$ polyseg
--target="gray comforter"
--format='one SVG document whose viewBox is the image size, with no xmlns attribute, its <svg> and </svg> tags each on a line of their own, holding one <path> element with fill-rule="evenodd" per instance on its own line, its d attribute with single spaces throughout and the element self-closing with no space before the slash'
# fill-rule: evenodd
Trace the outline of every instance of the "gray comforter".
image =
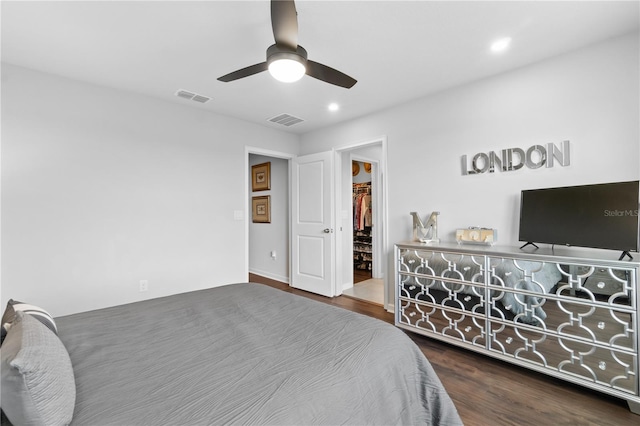
<svg viewBox="0 0 640 426">
<path fill-rule="evenodd" d="M 56 318 L 60 337 L 70 353 L 77 385 L 77 400 L 72 425 L 168 425 L 257 424 L 298 425 L 309 424 L 385 424 L 461 424 L 456 410 L 429 363 L 416 345 L 398 329 L 384 322 L 257 284 L 242 283 Z"/>
</svg>

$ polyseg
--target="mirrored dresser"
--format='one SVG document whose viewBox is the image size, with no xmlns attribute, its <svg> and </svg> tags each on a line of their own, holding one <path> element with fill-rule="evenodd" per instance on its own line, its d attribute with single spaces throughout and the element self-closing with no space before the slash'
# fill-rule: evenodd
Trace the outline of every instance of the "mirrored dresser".
<svg viewBox="0 0 640 426">
<path fill-rule="evenodd" d="M 398 327 L 441 340 L 624 399 L 628 402 L 631 411 L 640 415 L 640 392 L 639 327 L 638 308 L 640 301 L 638 289 L 639 255 L 634 252 L 634 261 L 616 260 L 619 253 L 613 251 L 560 248 L 521 249 L 509 247 L 407 242 L 395 245 L 395 322 Z"/>
</svg>

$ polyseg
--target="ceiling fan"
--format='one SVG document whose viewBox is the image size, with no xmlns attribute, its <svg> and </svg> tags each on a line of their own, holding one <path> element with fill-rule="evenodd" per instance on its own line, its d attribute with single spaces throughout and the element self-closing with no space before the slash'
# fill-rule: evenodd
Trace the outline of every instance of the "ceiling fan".
<svg viewBox="0 0 640 426">
<path fill-rule="evenodd" d="M 218 78 L 219 81 L 228 82 L 244 78 L 268 70 L 276 79 L 286 82 L 297 81 L 305 74 L 325 82 L 345 88 L 350 88 L 358 82 L 351 77 L 335 69 L 311 60 L 307 59 L 307 52 L 302 46 L 298 45 L 298 32 L 297 13 L 294 0 L 271 0 L 271 20 L 275 43 L 266 50 L 267 61 L 249 66 L 230 73 Z"/>
</svg>

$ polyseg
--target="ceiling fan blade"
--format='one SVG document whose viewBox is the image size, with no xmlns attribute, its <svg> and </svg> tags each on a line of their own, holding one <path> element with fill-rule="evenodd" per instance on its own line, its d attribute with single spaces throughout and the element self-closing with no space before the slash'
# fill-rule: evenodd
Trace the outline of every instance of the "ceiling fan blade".
<svg viewBox="0 0 640 426">
<path fill-rule="evenodd" d="M 216 79 L 223 82 L 228 82 L 232 81 L 253 75 L 267 70 L 268 68 L 267 62 L 263 62 L 258 64 L 252 65 L 230 73 Z"/>
<path fill-rule="evenodd" d="M 352 88 L 357 82 L 357 80 L 335 69 L 311 60 L 307 60 L 306 69 L 306 74 L 322 81 L 345 88 Z"/>
<path fill-rule="evenodd" d="M 294 1 L 292 0 L 271 0 L 271 14 L 272 28 L 276 44 L 279 45 L 288 47 L 295 51 L 298 45 L 298 30 L 297 13 Z"/>
</svg>

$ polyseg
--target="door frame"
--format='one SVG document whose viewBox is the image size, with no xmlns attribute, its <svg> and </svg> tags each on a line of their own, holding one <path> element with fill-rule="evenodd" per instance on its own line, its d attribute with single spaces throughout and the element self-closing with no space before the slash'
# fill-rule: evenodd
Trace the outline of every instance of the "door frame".
<svg viewBox="0 0 640 426">
<path fill-rule="evenodd" d="M 384 309 L 393 313 L 393 300 L 389 295 L 390 283 L 389 264 L 390 260 L 387 254 L 389 228 L 388 223 L 388 193 L 387 170 L 387 135 L 382 135 L 374 138 L 352 143 L 335 149 L 336 155 L 336 170 L 335 174 L 336 182 L 336 202 L 335 206 L 337 218 L 342 217 L 342 211 L 347 210 L 351 211 L 352 205 L 344 206 L 342 202 L 343 186 L 341 170 L 342 166 L 342 154 L 370 146 L 381 145 L 381 154 L 377 169 L 376 184 L 374 188 L 376 201 L 374 207 L 379 212 L 374 219 L 374 239 L 378 240 L 373 258 L 378 258 L 377 267 L 384 283 Z M 348 230 L 344 230 L 336 234 L 336 287 L 338 291 L 337 295 L 342 294 L 342 285 L 338 285 L 345 273 L 345 268 L 352 268 L 352 253 L 345 253 L 342 249 Z"/>
<path fill-rule="evenodd" d="M 288 153 L 249 146 L 245 146 L 244 176 L 245 174 L 244 191 L 245 195 L 244 200 L 244 232 L 245 236 L 244 246 L 245 250 L 244 257 L 244 275 L 248 280 L 249 272 L 249 232 L 251 217 L 251 208 L 250 204 L 251 192 L 251 183 L 249 163 L 249 157 L 251 154 L 283 159 L 287 159 L 287 173 L 288 177 L 287 200 L 287 209 L 291 210 L 291 198 L 292 184 L 291 179 L 292 167 L 291 160 L 297 156 L 294 154 Z M 287 256 L 290 260 L 291 252 L 291 220 L 289 220 L 288 228 L 289 234 L 289 246 Z M 289 275 L 288 279 L 289 283 L 291 279 L 291 272 L 289 269 Z M 235 219 L 238 220 L 236 215 Z"/>
</svg>

